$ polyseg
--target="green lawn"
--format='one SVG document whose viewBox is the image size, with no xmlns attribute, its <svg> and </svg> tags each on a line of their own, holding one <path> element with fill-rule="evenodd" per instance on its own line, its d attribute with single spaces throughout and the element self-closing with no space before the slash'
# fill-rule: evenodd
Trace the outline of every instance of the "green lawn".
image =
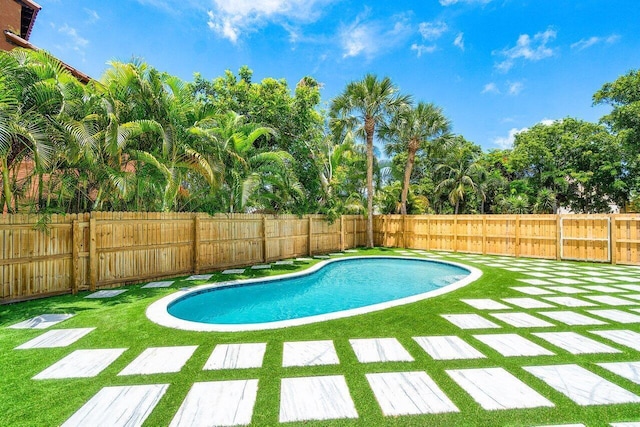
<svg viewBox="0 0 640 427">
<path fill-rule="evenodd" d="M 48 426 L 61 424 L 102 388 L 113 385 L 154 384 L 166 383 L 171 385 L 144 425 L 152 426 L 168 425 L 194 382 L 228 379 L 259 379 L 259 386 L 252 425 L 271 426 L 278 424 L 281 378 L 323 375 L 344 375 L 358 413 L 359 419 L 299 423 L 306 425 L 328 425 L 493 426 L 497 425 L 526 426 L 582 423 L 588 426 L 603 426 L 613 422 L 640 421 L 640 404 L 621 404 L 601 406 L 580 406 L 524 370 L 523 366 L 542 365 L 577 364 L 640 396 L 640 386 L 601 368 L 594 363 L 618 361 L 640 361 L 640 353 L 586 332 L 599 329 L 627 329 L 640 332 L 640 323 L 621 325 L 611 321 L 602 326 L 569 326 L 544 318 L 558 326 L 551 328 L 516 328 L 490 317 L 485 310 L 478 310 L 460 301 L 464 298 L 532 297 L 509 288 L 515 286 L 528 286 L 517 281 L 523 274 L 445 256 L 444 258 L 473 265 L 485 272 L 479 280 L 465 287 L 442 296 L 369 314 L 297 327 L 257 332 L 223 333 L 180 331 L 159 326 L 146 319 L 145 311 L 149 304 L 179 288 L 204 283 L 179 280 L 169 289 L 143 289 L 138 285 L 128 287 L 126 293 L 111 299 L 83 299 L 87 292 L 74 296 L 61 296 L 0 307 L 0 426 Z M 384 416 L 365 377 L 368 372 L 426 371 L 460 410 L 459 413 L 389 417 Z M 450 369 L 502 367 L 554 403 L 556 407 L 548 408 L 487 411 L 475 402 L 444 370 Z M 33 376 L 75 350 L 91 348 L 127 348 L 123 355 L 95 378 L 55 380 L 32 380 Z M 45 332 L 41 330 L 13 330 L 5 327 L 43 313 L 76 313 L 74 317 L 48 329 L 92 327 L 96 329 L 72 345 L 62 348 L 15 350 L 17 346 Z M 198 349 L 179 373 L 141 376 L 116 376 L 119 372 L 149 346 L 197 345 Z M 222 343 L 249 343 L 266 342 L 267 348 L 262 369 L 203 371 L 202 367 L 216 345 Z M 282 368 L 282 350 L 284 341 L 304 341 L 309 340 L 333 340 L 340 360 L 340 365 Z M 352 338 L 381 338 L 396 337 L 416 360 L 411 362 L 361 364 L 357 360 L 348 340 Z M 434 360 L 422 350 L 412 336 L 456 335 L 486 355 L 484 359 L 442 361 Z M 516 333 L 553 351 L 555 356 L 505 357 L 471 336 L 480 333 Z M 531 334 L 546 331 L 574 331 L 621 350 L 618 354 L 572 355 Z M 491 330 L 462 330 L 445 320 L 440 314 L 477 313 L 503 327 Z M 272 270 L 252 271 L 236 278 L 285 273 L 307 268 L 317 261 L 289 266 L 273 266 Z M 389 249 L 360 250 L 360 254 L 398 254 Z M 582 308 L 561 308 L 594 317 Z M 230 280 L 228 276 L 216 273 L 212 281 Z M 535 313 L 540 309 L 526 310 L 515 307 L 511 311 Z M 629 307 L 610 307 L 633 313 Z M 609 269 L 609 265 L 596 265 L 602 271 Z M 576 268 L 592 264 L 575 263 Z M 630 274 L 640 271 L 629 267 Z"/>
</svg>

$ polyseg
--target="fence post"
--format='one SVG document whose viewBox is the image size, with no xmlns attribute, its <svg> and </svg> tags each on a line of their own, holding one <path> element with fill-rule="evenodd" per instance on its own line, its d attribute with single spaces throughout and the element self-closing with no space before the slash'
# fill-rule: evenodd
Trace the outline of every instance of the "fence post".
<svg viewBox="0 0 640 427">
<path fill-rule="evenodd" d="M 358 239 L 357 220 L 357 216 L 354 216 L 353 219 L 354 240 L 354 247 L 358 247 Z"/>
<path fill-rule="evenodd" d="M 520 229 L 521 221 L 520 215 L 516 215 L 515 238 L 515 244 L 514 253 L 515 257 L 519 257 L 520 255 L 520 237 L 521 233 Z"/>
<path fill-rule="evenodd" d="M 89 257 L 90 291 L 95 291 L 96 289 L 98 277 L 98 262 L 96 246 L 97 245 L 96 238 L 96 218 L 91 217 L 89 222 L 90 226 Z"/>
<path fill-rule="evenodd" d="M 312 218 L 310 215 L 308 218 L 308 255 L 311 256 L 312 256 Z"/>
<path fill-rule="evenodd" d="M 267 264 L 267 234 L 266 221 L 267 223 L 266 215 L 263 214 L 262 219 L 262 241 L 263 263 Z"/>
<path fill-rule="evenodd" d="M 80 250 L 81 234 L 79 223 L 77 219 L 74 219 L 72 225 L 72 263 L 71 286 L 72 294 L 75 295 L 78 293 L 79 284 L 80 280 L 80 258 L 79 254 Z"/>
<path fill-rule="evenodd" d="M 406 233 L 406 215 L 402 215 L 402 237 L 403 243 L 402 247 L 406 249 L 407 248 Z"/>
<path fill-rule="evenodd" d="M 561 216 L 560 214 L 556 214 L 556 236 L 557 234 L 556 243 L 556 258 L 557 260 L 561 260 L 562 256 L 561 257 L 562 249 L 562 233 L 561 220 Z"/>
<path fill-rule="evenodd" d="M 201 222 L 200 218 L 197 213 L 194 218 L 194 229 L 193 234 L 194 238 L 193 249 L 193 268 L 194 274 L 199 274 L 200 268 L 199 262 L 200 258 L 200 226 Z"/>
<path fill-rule="evenodd" d="M 486 214 L 482 216 L 482 255 L 486 255 L 487 232 L 487 223 Z"/>
<path fill-rule="evenodd" d="M 458 233 L 457 224 L 458 216 L 456 215 L 454 215 L 453 234 L 453 252 L 457 252 L 458 244 Z"/>
<path fill-rule="evenodd" d="M 340 217 L 340 250 L 343 251 L 345 250 L 345 245 L 344 226 L 344 218 L 342 214 Z"/>
<path fill-rule="evenodd" d="M 609 245 L 611 264 L 615 265 L 617 262 L 617 232 L 616 217 L 612 214 L 610 217 L 610 228 Z"/>
</svg>

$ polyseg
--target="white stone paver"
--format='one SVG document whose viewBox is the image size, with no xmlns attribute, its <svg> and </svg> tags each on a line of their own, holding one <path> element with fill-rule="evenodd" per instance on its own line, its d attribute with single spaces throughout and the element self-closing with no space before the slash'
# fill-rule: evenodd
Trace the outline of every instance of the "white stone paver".
<svg viewBox="0 0 640 427">
<path fill-rule="evenodd" d="M 261 264 L 259 265 L 255 265 L 251 266 L 251 269 L 254 270 L 259 270 L 270 269 L 272 268 L 271 264 Z"/>
<path fill-rule="evenodd" d="M 554 292 L 546 289 L 531 286 L 529 287 L 513 287 L 509 289 L 515 290 L 519 292 L 531 295 L 547 295 L 554 294 Z"/>
<path fill-rule="evenodd" d="M 623 362 L 601 363 L 596 364 L 612 372 L 637 384 L 640 384 L 640 362 L 636 361 L 637 362 Z"/>
<path fill-rule="evenodd" d="M 555 307 L 551 304 L 532 298 L 524 297 L 522 298 L 503 298 L 502 300 L 510 304 L 515 305 L 519 307 L 527 309 L 536 308 L 550 308 Z"/>
<path fill-rule="evenodd" d="M 294 263 L 294 261 L 292 260 L 280 260 L 275 262 L 275 265 L 293 265 Z"/>
<path fill-rule="evenodd" d="M 586 282 L 572 278 L 559 277 L 561 278 L 549 278 L 548 280 L 552 281 L 552 282 L 561 284 L 566 285 L 573 285 L 582 284 Z"/>
<path fill-rule="evenodd" d="M 596 304 L 592 302 L 588 301 L 581 300 L 574 297 L 564 296 L 558 296 L 554 297 L 542 297 L 546 300 L 556 304 L 561 305 L 568 307 L 584 307 L 595 306 Z"/>
<path fill-rule="evenodd" d="M 283 348 L 283 367 L 304 366 L 327 365 L 339 364 L 340 363 L 332 340 L 325 340 L 323 341 L 312 341 L 290 342 L 285 342 Z"/>
<path fill-rule="evenodd" d="M 247 425 L 251 423 L 258 387 L 258 379 L 250 379 L 248 380 L 240 380 L 201 382 L 194 383 L 171 422 L 170 427 L 228 426 Z"/>
<path fill-rule="evenodd" d="M 95 329 L 96 328 L 73 328 L 71 329 L 60 329 L 48 331 L 15 348 L 17 349 L 51 348 L 52 348 L 69 346 Z"/>
<path fill-rule="evenodd" d="M 68 319 L 74 316 L 74 314 L 42 314 L 10 326 L 7 328 L 18 329 L 45 329 L 56 324 Z"/>
<path fill-rule="evenodd" d="M 164 288 L 169 287 L 173 285 L 174 281 L 159 281 L 155 282 L 151 282 L 141 287 L 144 288 Z"/>
<path fill-rule="evenodd" d="M 622 292 L 622 290 L 616 287 L 604 285 L 588 285 L 582 287 L 591 291 L 606 293 L 618 293 Z"/>
<path fill-rule="evenodd" d="M 537 377 L 579 405 L 583 406 L 588 405 L 602 405 L 640 402 L 640 397 L 610 382 L 586 369 L 574 364 L 558 365 L 524 367 L 525 370 Z"/>
<path fill-rule="evenodd" d="M 68 355 L 33 377 L 33 379 L 52 379 L 75 378 L 82 378 L 95 377 L 117 359 L 127 348 L 114 348 L 112 349 L 87 349 L 77 350 Z"/>
<path fill-rule="evenodd" d="M 512 326 L 519 328 L 542 327 L 551 327 L 556 326 L 544 320 L 531 315 L 527 313 L 517 312 L 512 312 L 510 313 L 491 313 L 490 315 Z"/>
<path fill-rule="evenodd" d="M 378 402 L 385 416 L 391 416 L 459 412 L 459 410 L 430 377 L 424 372 L 398 372 L 396 373 L 374 373 L 366 374 L 367 379 Z"/>
<path fill-rule="evenodd" d="M 438 360 L 476 359 L 487 357 L 459 337 L 455 336 L 429 336 L 427 337 L 414 337 L 414 339 L 433 359 Z"/>
<path fill-rule="evenodd" d="M 316 255 L 312 258 L 321 259 L 328 259 L 331 257 L 327 255 Z"/>
<path fill-rule="evenodd" d="M 640 421 L 638 422 L 625 422 L 611 423 L 610 426 L 613 427 L 640 427 Z"/>
<path fill-rule="evenodd" d="M 586 310 L 591 314 L 616 322 L 625 324 L 636 323 L 640 323 L 640 315 L 635 314 L 616 309 L 603 309 L 599 310 Z"/>
<path fill-rule="evenodd" d="M 526 273 L 526 275 L 538 278 L 552 278 L 556 277 L 555 275 L 541 272 L 534 272 L 536 271 L 532 272 Z"/>
<path fill-rule="evenodd" d="M 574 294 L 585 293 L 590 292 L 590 291 L 571 286 L 555 286 L 551 287 L 546 288 L 555 292 L 567 294 Z"/>
<path fill-rule="evenodd" d="M 500 326 L 490 321 L 479 315 L 475 314 L 444 314 L 440 316 L 462 329 L 473 329 L 496 328 L 500 328 Z"/>
<path fill-rule="evenodd" d="M 485 264 L 486 266 L 491 267 L 495 267 L 502 268 L 507 267 L 507 265 L 503 263 L 499 263 L 493 262 L 495 263 L 489 263 Z"/>
<path fill-rule="evenodd" d="M 476 369 L 446 370 L 447 374 L 477 402 L 486 410 L 493 410 L 544 407 L 554 407 L 551 402 L 514 376 L 502 368 L 481 368 Z"/>
<path fill-rule="evenodd" d="M 346 253 L 358 253 L 359 251 L 355 249 L 349 249 L 344 251 Z"/>
<path fill-rule="evenodd" d="M 304 262 L 308 262 L 313 260 L 312 258 L 304 257 L 299 257 L 294 259 L 296 260 L 294 261 Z"/>
<path fill-rule="evenodd" d="M 291 378 L 282 378 L 281 383 L 279 422 L 284 422 L 354 418 L 359 418 L 343 375 L 335 376 L 326 376 Z"/>
<path fill-rule="evenodd" d="M 168 388 L 169 384 L 151 384 L 147 385 L 117 386 L 104 387 L 86 403 L 64 423 L 63 427 L 82 427 L 91 426 L 110 427 L 141 426 Z"/>
<path fill-rule="evenodd" d="M 220 344 L 216 346 L 204 366 L 203 370 L 243 369 L 258 368 L 262 366 L 264 356 L 266 349 L 266 343 L 242 343 L 240 344 Z"/>
<path fill-rule="evenodd" d="M 130 375 L 145 375 L 163 373 L 172 373 L 179 372 L 198 347 L 196 346 L 174 346 L 170 347 L 152 347 L 145 350 L 118 374 L 119 376 Z"/>
<path fill-rule="evenodd" d="M 622 297 L 635 300 L 640 300 L 640 294 L 623 294 Z"/>
<path fill-rule="evenodd" d="M 501 303 L 491 299 L 461 299 L 461 301 L 477 309 L 482 310 L 500 310 L 509 309 L 511 308 Z"/>
<path fill-rule="evenodd" d="M 214 275 L 212 274 L 199 274 L 197 275 L 193 275 L 187 278 L 186 280 L 209 280 Z"/>
<path fill-rule="evenodd" d="M 615 286 L 621 288 L 628 290 L 638 292 L 640 292 L 640 285 L 629 285 L 619 284 Z"/>
<path fill-rule="evenodd" d="M 586 337 L 574 332 L 545 332 L 541 333 L 532 334 L 550 343 L 567 351 L 572 354 L 614 353 L 620 353 L 621 351 L 607 345 Z"/>
<path fill-rule="evenodd" d="M 94 299 L 111 298 L 119 295 L 127 291 L 128 290 L 102 290 L 90 294 L 86 296 L 85 297 L 85 298 Z"/>
<path fill-rule="evenodd" d="M 545 316 L 558 321 L 567 325 L 573 326 L 584 325 L 599 325 L 606 324 L 606 322 L 578 313 L 570 311 L 547 311 L 545 312 L 538 312 L 538 314 Z"/>
<path fill-rule="evenodd" d="M 597 331 L 589 331 L 590 333 L 595 334 L 614 342 L 621 345 L 640 351 L 640 333 L 634 331 L 628 330 L 601 330 Z"/>
<path fill-rule="evenodd" d="M 488 334 L 484 335 L 474 335 L 475 338 L 487 345 L 506 357 L 525 356 L 554 355 L 554 353 L 543 347 L 517 334 Z"/>
<path fill-rule="evenodd" d="M 607 284 L 614 283 L 617 281 L 608 278 L 602 277 L 583 277 L 582 280 L 583 280 L 594 283 Z"/>
<path fill-rule="evenodd" d="M 357 358 L 360 363 L 367 363 L 405 361 L 410 362 L 415 360 L 396 338 L 378 338 L 376 339 L 350 339 L 349 341 L 354 351 Z"/>
<path fill-rule="evenodd" d="M 245 271 L 245 269 L 240 268 L 238 269 L 227 269 L 223 271 L 222 270 L 222 274 L 226 275 L 239 274 L 243 274 Z"/>
<path fill-rule="evenodd" d="M 585 296 L 583 297 L 597 302 L 601 304 L 613 306 L 636 305 L 639 303 L 635 301 L 628 300 L 614 296 L 608 295 L 596 295 L 594 296 Z"/>
<path fill-rule="evenodd" d="M 537 279 L 517 279 L 518 281 L 531 285 L 549 285 L 553 284 L 553 283 L 547 280 Z"/>
</svg>

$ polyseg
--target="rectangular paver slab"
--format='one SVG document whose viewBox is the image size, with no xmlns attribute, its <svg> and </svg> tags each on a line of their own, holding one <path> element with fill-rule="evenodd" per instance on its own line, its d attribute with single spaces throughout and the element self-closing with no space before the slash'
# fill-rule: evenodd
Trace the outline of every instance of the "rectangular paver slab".
<svg viewBox="0 0 640 427">
<path fill-rule="evenodd" d="M 519 292 L 531 295 L 547 295 L 554 294 L 554 292 L 550 290 L 547 289 L 530 286 L 528 287 L 512 287 L 509 289 L 515 290 Z"/>
<path fill-rule="evenodd" d="M 527 309 L 536 308 L 550 308 L 555 307 L 548 303 L 532 298 L 523 297 L 521 298 L 502 298 L 503 301 L 516 306 Z"/>
<path fill-rule="evenodd" d="M 540 379 L 579 405 L 583 406 L 588 405 L 603 405 L 640 402 L 640 397 L 614 384 L 586 369 L 574 364 L 558 365 L 524 367 L 524 369 Z"/>
<path fill-rule="evenodd" d="M 174 346 L 170 347 L 152 347 L 145 350 L 118 374 L 119 376 L 130 375 L 144 375 L 164 373 L 172 373 L 179 372 L 198 347 L 196 346 Z"/>
<path fill-rule="evenodd" d="M 640 333 L 634 331 L 628 330 L 602 330 L 598 331 L 589 331 L 590 333 L 598 335 L 614 342 L 621 345 L 631 348 L 637 351 L 640 351 Z"/>
<path fill-rule="evenodd" d="M 491 313 L 490 315 L 512 326 L 519 328 L 542 327 L 553 327 L 554 325 L 544 320 L 531 315 L 527 313 L 517 312 L 512 312 L 508 313 Z"/>
<path fill-rule="evenodd" d="M 461 301 L 477 309 L 482 310 L 501 310 L 510 309 L 510 307 L 491 299 L 462 299 Z"/>
<path fill-rule="evenodd" d="M 245 271 L 245 269 L 229 269 L 222 271 L 222 274 L 226 275 L 239 274 L 243 274 Z"/>
<path fill-rule="evenodd" d="M 640 323 L 640 315 L 635 314 L 620 310 L 616 309 L 602 309 L 600 310 L 588 310 L 589 313 L 612 321 L 625 324 L 636 323 Z"/>
<path fill-rule="evenodd" d="M 435 360 L 449 360 L 485 358 L 487 357 L 459 337 L 455 336 L 428 336 L 426 337 L 414 337 L 413 339 Z"/>
<path fill-rule="evenodd" d="M 500 328 L 500 326 L 481 316 L 476 314 L 445 314 L 441 316 L 450 322 L 462 329 L 475 329 L 496 328 Z"/>
<path fill-rule="evenodd" d="M 263 362 L 263 358 L 266 350 L 266 343 L 243 343 L 239 344 L 220 344 L 216 346 L 206 363 L 203 369 L 208 370 L 239 369 L 260 368 Z"/>
<path fill-rule="evenodd" d="M 71 329 L 61 329 L 48 331 L 15 348 L 17 349 L 53 348 L 69 346 L 95 329 L 96 328 L 73 328 Z"/>
<path fill-rule="evenodd" d="M 477 402 L 486 410 L 495 410 L 542 407 L 554 407 L 553 403 L 548 400 L 510 373 L 502 368 L 481 368 L 477 369 L 446 370 L 447 374 Z"/>
<path fill-rule="evenodd" d="M 45 379 L 84 378 L 95 377 L 117 359 L 127 348 L 115 348 L 113 349 L 87 349 L 77 350 L 71 353 L 33 377 L 38 380 Z"/>
<path fill-rule="evenodd" d="M 215 426 L 226 426 L 249 425 L 252 419 L 258 388 L 258 380 L 253 378 L 248 380 L 240 380 L 201 382 L 194 383 L 171 422 L 170 427 Z"/>
<path fill-rule="evenodd" d="M 187 278 L 186 280 L 208 280 L 214 275 L 212 274 L 199 274 L 197 275 L 193 275 Z"/>
<path fill-rule="evenodd" d="M 633 305 L 637 305 L 639 302 L 620 298 L 615 296 L 607 295 L 597 295 L 593 296 L 585 296 L 583 297 L 594 301 L 604 305 L 617 306 Z"/>
<path fill-rule="evenodd" d="M 538 312 L 538 314 L 545 316 L 558 321 L 567 325 L 573 326 L 584 325 L 599 325 L 606 324 L 606 322 L 578 313 L 570 311 L 546 311 L 544 312 Z"/>
<path fill-rule="evenodd" d="M 636 361 L 637 362 L 623 362 L 601 363 L 596 364 L 612 372 L 637 384 L 640 384 L 640 362 Z"/>
<path fill-rule="evenodd" d="M 554 297 L 542 297 L 546 300 L 556 304 L 568 307 L 583 307 L 596 306 L 595 303 L 578 299 L 578 298 L 566 296 L 556 296 Z"/>
<path fill-rule="evenodd" d="M 586 337 L 574 332 L 542 332 L 532 334 L 548 342 L 567 351 L 572 354 L 614 353 L 620 353 L 621 351 L 602 343 Z"/>
<path fill-rule="evenodd" d="M 367 363 L 405 361 L 410 362 L 415 360 L 396 338 L 378 338 L 376 339 L 350 339 L 349 341 L 355 353 L 357 358 L 360 363 Z"/>
<path fill-rule="evenodd" d="M 175 282 L 171 281 L 159 281 L 155 282 L 151 282 L 141 287 L 144 288 L 163 288 L 170 287 Z"/>
<path fill-rule="evenodd" d="M 537 279 L 516 279 L 520 282 L 522 282 L 531 285 L 549 285 L 553 284 L 553 283 L 547 280 Z"/>
<path fill-rule="evenodd" d="M 422 414 L 431 414 L 451 412 L 459 412 L 459 410 L 430 377 L 424 372 L 393 372 L 391 373 L 378 373 L 366 374 L 366 377 L 385 416 L 413 415 Z"/>
<path fill-rule="evenodd" d="M 149 385 L 118 386 L 104 387 L 64 423 L 62 427 L 84 427 L 88 426 L 115 427 L 141 426 L 167 390 L 169 384 L 151 384 Z"/>
<path fill-rule="evenodd" d="M 281 388 L 279 422 L 285 422 L 355 418 L 359 418 L 345 379 L 341 374 L 334 376 L 328 376 L 285 378 L 281 379 Z"/>
<path fill-rule="evenodd" d="M 332 340 L 324 340 L 322 341 L 312 341 L 290 342 L 285 342 L 283 346 L 283 367 L 304 366 L 331 365 L 340 363 Z"/>
<path fill-rule="evenodd" d="M 567 294 L 574 294 L 585 293 L 590 292 L 590 291 L 571 286 L 555 286 L 551 287 L 546 288 L 555 292 Z"/>
<path fill-rule="evenodd" d="M 90 299 L 94 299 L 111 298 L 119 295 L 127 291 L 128 290 L 102 290 L 90 294 L 84 297 Z"/>
<path fill-rule="evenodd" d="M 495 350 L 505 357 L 526 356 L 555 355 L 554 353 L 543 347 L 517 334 L 487 334 L 483 335 L 474 335 L 474 337 Z"/>
<path fill-rule="evenodd" d="M 56 324 L 68 319 L 74 316 L 74 314 L 42 314 L 16 324 L 9 326 L 9 328 L 16 329 L 45 329 Z"/>
</svg>

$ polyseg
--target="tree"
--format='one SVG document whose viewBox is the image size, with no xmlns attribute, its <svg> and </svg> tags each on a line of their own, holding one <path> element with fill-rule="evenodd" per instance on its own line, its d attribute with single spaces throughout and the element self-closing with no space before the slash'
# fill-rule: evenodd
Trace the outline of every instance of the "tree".
<svg viewBox="0 0 640 427">
<path fill-rule="evenodd" d="M 375 75 L 367 74 L 363 80 L 349 83 L 342 93 L 333 99 L 330 109 L 331 124 L 335 132 L 342 134 L 345 129 L 351 129 L 359 137 L 366 141 L 367 155 L 367 247 L 373 247 L 373 191 L 373 171 L 374 147 L 373 142 L 377 127 L 387 122 L 389 117 L 405 108 L 410 103 L 410 97 L 398 94 L 398 89 L 387 76 L 380 81 Z"/>
<path fill-rule="evenodd" d="M 407 215 L 407 200 L 412 172 L 418 150 L 428 150 L 432 144 L 443 143 L 448 139 L 451 125 L 449 120 L 444 116 L 442 109 L 431 103 L 420 103 L 414 108 L 408 108 L 397 113 L 387 125 L 381 128 L 381 136 L 388 142 L 385 148 L 388 155 L 402 151 L 407 151 L 407 158 L 404 172 L 400 204 L 400 214 Z"/>
</svg>

